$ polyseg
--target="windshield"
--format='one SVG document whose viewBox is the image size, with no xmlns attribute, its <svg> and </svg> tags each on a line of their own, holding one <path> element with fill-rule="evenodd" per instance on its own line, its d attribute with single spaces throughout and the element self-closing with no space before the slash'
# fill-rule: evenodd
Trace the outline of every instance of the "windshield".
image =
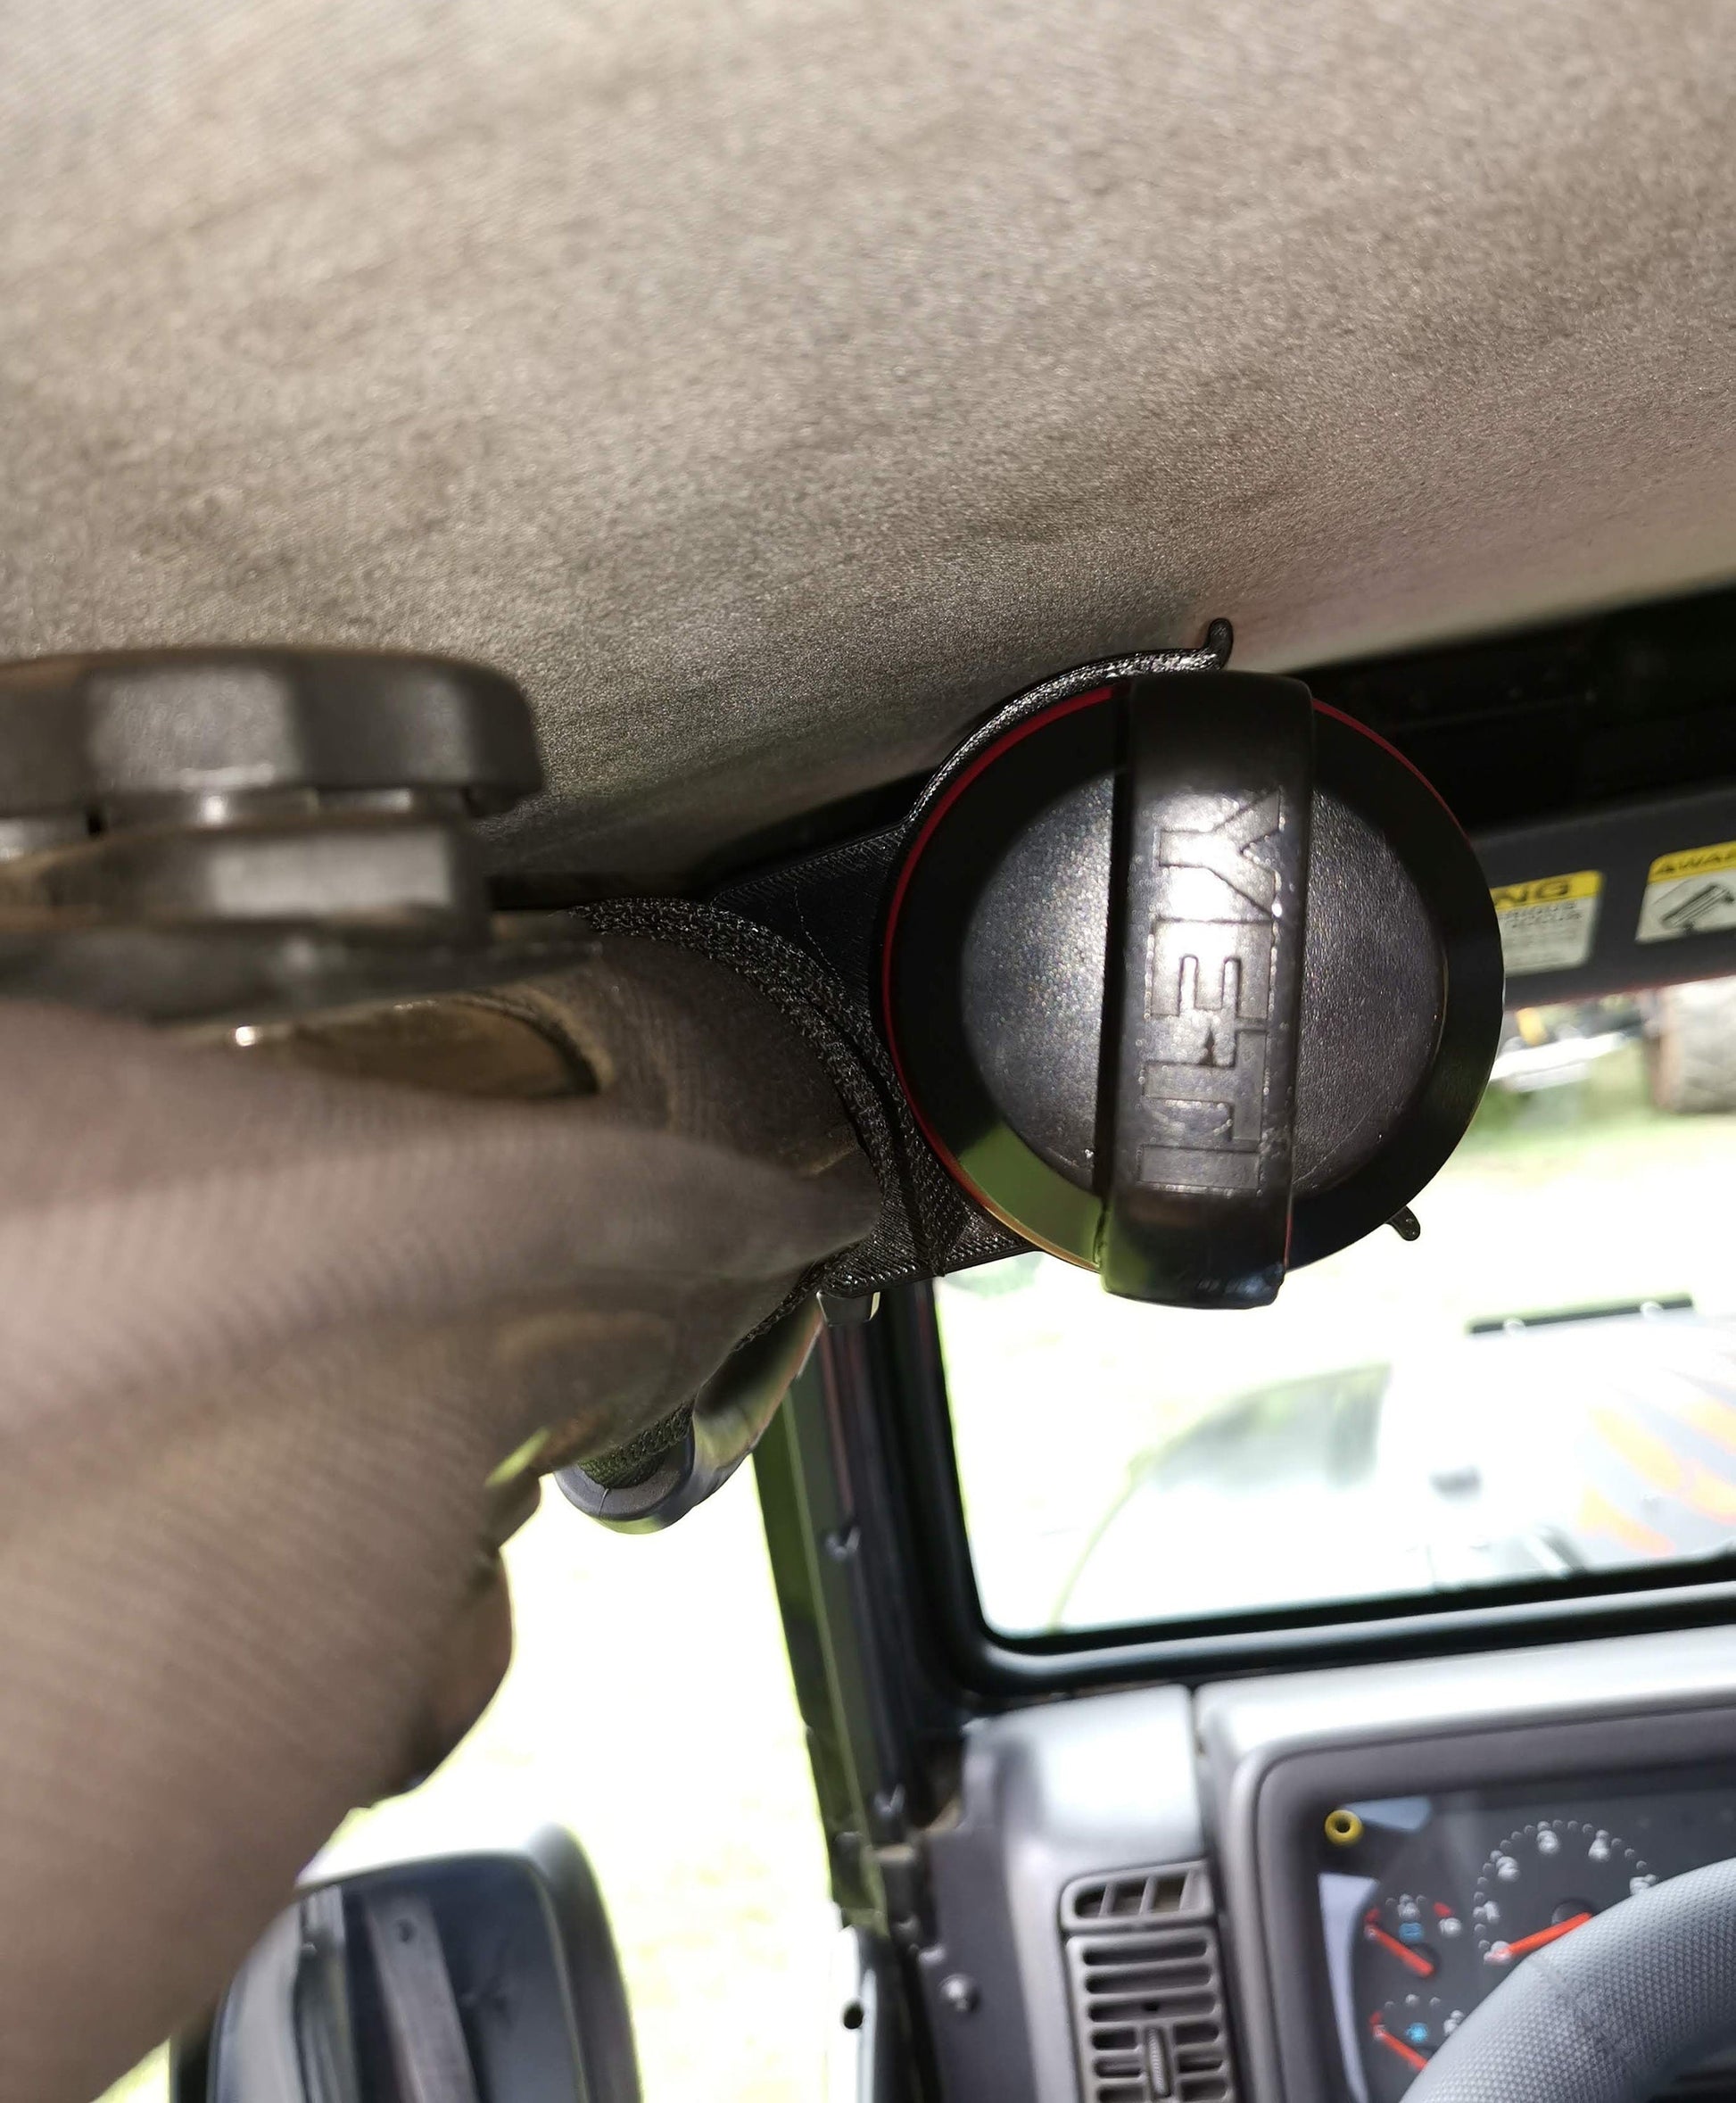
<svg viewBox="0 0 1736 2103">
<path fill-rule="evenodd" d="M 1736 980 L 1647 998 L 1511 1014 L 1494 1079 L 1465 1142 L 1416 1205 L 1423 1236 L 1413 1246 L 1385 1230 L 1289 1279 L 1273 1307 L 1238 1314 L 1159 1309 L 1110 1298 L 1091 1274 L 1046 1256 L 1023 1256 L 941 1282 L 936 1300 L 968 1533 L 985 1618 L 1008 1635 L 1236 1614 L 1579 1575 L 1717 1556 L 1736 1542 L 1736 1279 L 1730 1214 L 1736 1179 Z"/>
</svg>

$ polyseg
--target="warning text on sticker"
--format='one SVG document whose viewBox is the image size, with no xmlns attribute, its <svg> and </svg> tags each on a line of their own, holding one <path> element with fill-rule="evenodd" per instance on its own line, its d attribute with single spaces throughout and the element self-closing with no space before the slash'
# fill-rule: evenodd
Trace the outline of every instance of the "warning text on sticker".
<svg viewBox="0 0 1736 2103">
<path fill-rule="evenodd" d="M 1670 854 L 1657 857 L 1649 866 L 1648 883 L 1656 883 L 1692 876 L 1712 874 L 1736 868 L 1736 840 Z"/>
<path fill-rule="evenodd" d="M 1588 960 L 1594 942 L 1603 878 L 1599 871 L 1581 871 L 1533 879 L 1492 889 L 1492 897 L 1497 911 L 1505 971 L 1509 978 L 1529 973 L 1577 968 Z"/>
<path fill-rule="evenodd" d="M 1498 914 L 1599 896 L 1603 880 L 1599 871 L 1583 871 L 1575 873 L 1544 877 L 1493 888 L 1492 895 Z"/>
</svg>

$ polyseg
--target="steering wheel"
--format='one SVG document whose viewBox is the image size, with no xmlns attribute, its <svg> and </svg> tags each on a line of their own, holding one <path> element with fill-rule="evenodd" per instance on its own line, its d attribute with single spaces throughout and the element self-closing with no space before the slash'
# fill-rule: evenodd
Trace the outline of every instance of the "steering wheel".
<svg viewBox="0 0 1736 2103">
<path fill-rule="evenodd" d="M 1537 1950 L 1448 2038 L 1409 2091 L 1405 2103 L 1648 2103 L 1674 2073 L 1698 2061 L 1736 2033 L 1736 1860 L 1694 1870 L 1631 1898 L 1547 1949 Z"/>
</svg>

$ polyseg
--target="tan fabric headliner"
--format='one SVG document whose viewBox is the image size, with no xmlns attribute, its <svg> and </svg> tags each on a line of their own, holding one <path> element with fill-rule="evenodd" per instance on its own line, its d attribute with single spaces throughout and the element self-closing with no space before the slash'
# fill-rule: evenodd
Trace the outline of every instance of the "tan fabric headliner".
<svg viewBox="0 0 1736 2103">
<path fill-rule="evenodd" d="M 1732 226 L 1736 220 L 1736 8 L 1716 0 L 0 0 L 0 185 L 8 202 L 0 277 L 0 648 L 14 652 L 217 637 L 359 640 L 481 654 L 525 679 L 540 709 L 558 792 L 501 833 L 508 857 L 546 866 L 652 868 L 924 760 L 997 696 L 1066 663 L 1236 619 L 1244 665 L 1296 664 L 1736 573 Z"/>
</svg>

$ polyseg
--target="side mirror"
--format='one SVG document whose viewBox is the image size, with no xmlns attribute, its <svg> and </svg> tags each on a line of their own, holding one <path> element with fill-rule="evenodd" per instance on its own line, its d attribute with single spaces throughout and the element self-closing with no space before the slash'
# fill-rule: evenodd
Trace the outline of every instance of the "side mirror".
<svg viewBox="0 0 1736 2103">
<path fill-rule="evenodd" d="M 520 1848 L 415 1859 L 310 1886 L 263 1935 L 225 1995 L 204 2045 L 178 2056 L 175 2103 L 640 2103 L 640 2084 L 624 1983 L 599 1892 L 583 1851 L 566 1831 L 549 1826 Z"/>
</svg>

